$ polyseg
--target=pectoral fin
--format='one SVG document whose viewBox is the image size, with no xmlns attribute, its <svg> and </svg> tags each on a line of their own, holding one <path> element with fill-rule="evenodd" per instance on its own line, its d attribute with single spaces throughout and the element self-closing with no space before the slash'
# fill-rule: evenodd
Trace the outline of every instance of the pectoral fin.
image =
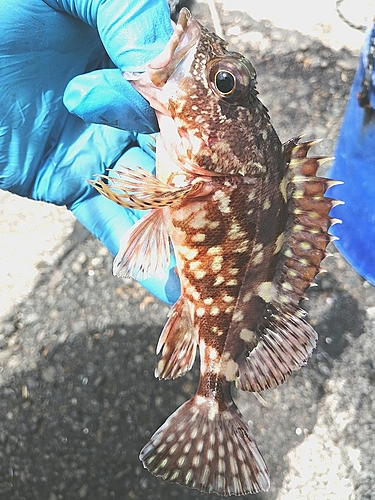
<svg viewBox="0 0 375 500">
<path fill-rule="evenodd" d="M 113 274 L 122 277 L 127 278 L 131 277 L 138 280 L 142 280 L 150 277 L 159 275 L 168 268 L 170 260 L 170 244 L 168 234 L 164 225 L 162 209 L 158 209 L 150 212 L 138 221 L 124 236 L 121 241 L 121 248 L 114 261 L 113 268 Z"/>
<path fill-rule="evenodd" d="M 111 200 L 126 208 L 145 210 L 159 208 L 166 206 L 171 205 L 196 189 L 196 186 L 190 184 L 186 186 L 178 188 L 166 185 L 153 175 L 146 170 L 140 167 L 133 169 L 122 167 L 121 170 L 112 171 L 114 175 L 97 175 L 97 180 L 87 181 L 102 194 Z"/>
</svg>

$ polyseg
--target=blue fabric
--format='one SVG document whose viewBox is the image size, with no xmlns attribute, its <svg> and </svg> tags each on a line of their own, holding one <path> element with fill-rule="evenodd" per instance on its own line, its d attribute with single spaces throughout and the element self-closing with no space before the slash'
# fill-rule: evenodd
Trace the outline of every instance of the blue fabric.
<svg viewBox="0 0 375 500">
<path fill-rule="evenodd" d="M 334 163 L 328 174 L 332 179 L 341 180 L 345 184 L 332 187 L 326 195 L 346 202 L 337 206 L 332 210 L 331 215 L 342 220 L 341 224 L 334 225 L 331 230 L 332 234 L 340 238 L 334 243 L 342 254 L 360 275 L 375 285 L 375 110 L 375 73 L 369 74 L 369 106 L 366 110 L 360 106 L 357 97 L 361 91 L 367 65 L 371 41 L 375 34 L 375 24 L 368 31 L 344 116 L 336 148 Z M 372 65 L 375 57 L 372 55 Z"/>
<path fill-rule="evenodd" d="M 146 63 L 162 51 L 172 32 L 168 6 L 165 0 L 27 0 L 0 0 L 0 188 L 24 196 L 68 207 L 85 226 L 108 247 L 112 254 L 117 253 L 122 235 L 142 214 L 124 209 L 110 202 L 96 192 L 86 181 L 107 168 L 114 167 L 119 159 L 127 166 L 139 165 L 152 170 L 154 166 L 153 152 L 146 146 L 140 147 L 138 133 L 150 133 L 158 130 L 155 115 L 148 104 L 121 75 L 121 71 L 143 71 Z M 179 296 L 179 283 L 174 273 L 167 272 L 163 280 L 149 280 L 143 284 L 158 297 L 170 304 Z"/>
</svg>

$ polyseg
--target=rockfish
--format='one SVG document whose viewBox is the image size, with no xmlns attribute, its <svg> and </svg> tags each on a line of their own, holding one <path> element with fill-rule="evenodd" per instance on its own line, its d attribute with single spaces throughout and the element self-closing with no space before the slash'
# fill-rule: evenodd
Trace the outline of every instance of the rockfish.
<svg viewBox="0 0 375 500">
<path fill-rule="evenodd" d="M 316 176 L 317 168 L 327 158 L 306 156 L 314 142 L 301 142 L 299 137 L 282 144 L 271 124 L 267 110 L 257 97 L 255 68 L 243 55 L 226 50 L 226 42 L 203 27 L 183 7 L 170 41 L 163 53 L 148 64 L 145 73 L 124 75 L 155 109 L 160 129 L 156 145 L 157 158 L 156 177 L 141 168 L 134 170 L 123 167 L 117 175 L 103 176 L 93 183 L 105 196 L 126 207 L 150 210 L 126 235 L 124 244 L 114 263 L 115 274 L 143 279 L 167 268 L 173 251 L 181 287 L 181 296 L 172 309 L 157 346 L 160 356 L 155 375 L 163 379 L 181 377 L 193 366 L 198 345 L 200 356 L 200 380 L 196 395 L 177 409 L 151 438 L 139 455 L 146 469 L 166 480 L 224 496 L 254 493 L 269 488 L 269 472 L 251 432 L 231 397 L 230 386 L 233 381 L 242 390 L 256 392 L 275 387 L 306 363 L 316 343 L 317 334 L 307 322 L 299 303 L 319 269 L 329 240 L 330 210 L 334 202 L 323 195 L 332 182 Z"/>
</svg>

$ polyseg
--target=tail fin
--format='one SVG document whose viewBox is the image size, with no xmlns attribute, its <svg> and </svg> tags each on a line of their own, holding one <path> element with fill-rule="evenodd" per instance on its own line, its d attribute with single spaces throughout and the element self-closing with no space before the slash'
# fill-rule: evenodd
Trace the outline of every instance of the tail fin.
<svg viewBox="0 0 375 500">
<path fill-rule="evenodd" d="M 172 414 L 141 451 L 140 456 L 144 466 L 152 473 L 168 481 L 177 483 L 209 493 L 213 492 L 223 496 L 242 495 L 268 490 L 270 484 L 267 467 L 251 433 L 241 414 L 232 401 L 224 411 L 220 411 L 217 402 L 205 397 L 196 395 Z"/>
</svg>

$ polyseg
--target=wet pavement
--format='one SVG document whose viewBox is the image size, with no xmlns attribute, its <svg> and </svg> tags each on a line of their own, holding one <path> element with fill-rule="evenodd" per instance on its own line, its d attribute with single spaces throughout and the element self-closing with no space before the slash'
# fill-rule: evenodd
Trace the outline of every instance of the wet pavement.
<svg viewBox="0 0 375 500">
<path fill-rule="evenodd" d="M 0 261 L 3 286 L 0 294 L 3 307 L 0 325 L 0 498 L 8 500 L 106 499 L 137 500 L 202 500 L 217 497 L 163 482 L 149 474 L 138 460 L 138 453 L 150 436 L 177 407 L 194 393 L 197 381 L 197 363 L 189 375 L 174 381 L 157 381 L 152 374 L 156 363 L 155 347 L 169 309 L 134 282 L 114 278 L 111 272 L 112 256 L 64 211 L 23 200 L 17 213 L 18 199 L 2 193 L 0 199 L 4 253 L 9 253 L 9 259 Z M 235 391 L 236 401 L 252 428 L 271 473 L 271 489 L 267 493 L 245 497 L 264 500 L 321 499 L 334 500 L 375 499 L 375 390 L 375 352 L 373 348 L 375 321 L 375 289 L 358 276 L 331 246 L 332 255 L 323 262 L 327 271 L 318 277 L 306 303 L 310 321 L 319 333 L 319 344 L 307 366 L 280 387 L 262 394 L 264 400 L 258 400 L 251 394 Z M 303 132 L 309 138 L 324 138 L 313 153 L 332 155 L 340 123 L 356 65 L 356 55 L 344 48 L 336 50 L 299 31 L 274 26 L 270 20 L 254 20 L 244 12 L 222 10 L 217 3 L 223 29 L 232 47 L 246 54 L 257 68 L 259 97 L 269 109 L 273 123 L 283 141 Z M 211 15 L 205 3 L 194 3 L 192 9 L 204 24 L 211 24 Z M 36 241 L 45 253 L 28 261 L 33 249 L 30 243 L 43 228 L 49 236 Z"/>
</svg>

